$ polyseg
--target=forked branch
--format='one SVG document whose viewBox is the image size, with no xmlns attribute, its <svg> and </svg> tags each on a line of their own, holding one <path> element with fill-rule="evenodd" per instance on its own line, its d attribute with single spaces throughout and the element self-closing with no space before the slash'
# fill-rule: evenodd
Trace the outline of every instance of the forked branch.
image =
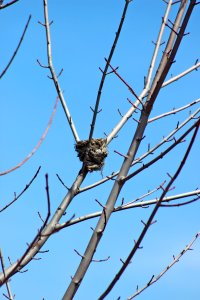
<svg viewBox="0 0 200 300">
<path fill-rule="evenodd" d="M 152 76 L 155 66 L 156 61 L 160 47 L 162 38 L 164 33 L 165 26 L 165 22 L 167 21 L 169 13 L 171 8 L 172 2 L 172 0 L 170 0 L 168 3 L 162 22 L 156 43 L 155 44 L 154 52 L 153 53 L 149 68 L 148 73 L 145 84 L 145 88 L 142 91 L 139 96 L 138 95 L 139 100 L 137 99 L 134 103 L 134 104 L 122 118 L 119 123 L 118 123 L 107 137 L 107 144 L 109 144 L 112 140 L 114 138 L 124 125 L 140 104 L 143 98 L 148 94 L 150 86 Z"/>
<path fill-rule="evenodd" d="M 23 262 L 30 254 L 31 250 L 35 249 L 36 248 L 37 250 L 37 244 L 40 240 L 41 239 L 43 230 L 45 229 L 49 220 L 51 213 L 51 207 L 49 190 L 48 179 L 48 174 L 46 174 L 46 187 L 47 207 L 47 214 L 42 226 L 41 227 L 38 232 L 37 234 L 30 244 L 29 244 L 27 249 L 22 256 L 16 263 L 12 264 L 9 268 L 5 269 L 4 270 L 2 274 L 0 274 L 0 286 L 7 282 L 10 277 L 17 272 L 18 272 L 24 267 Z M 33 259 L 34 255 L 31 257 L 29 257 L 30 260 Z M 39 249 L 34 253 L 37 254 L 39 250 Z"/>
<path fill-rule="evenodd" d="M 175 195 L 166 197 L 164 197 L 161 206 L 164 207 L 163 203 L 167 203 L 181 199 L 186 198 L 193 196 L 197 196 L 196 197 L 190 200 L 185 202 L 181 202 L 181 204 L 185 204 L 192 203 L 200 200 L 200 191 L 199 189 L 193 191 Z M 58 231 L 69 226 L 72 226 L 79 223 L 101 216 L 102 211 L 98 211 L 93 213 L 78 217 L 79 218 L 73 218 L 69 221 L 63 223 L 57 224 L 56 229 Z M 113 212 L 119 212 L 123 210 L 129 209 L 136 208 L 148 207 L 155 204 L 160 200 L 158 199 L 154 199 L 150 200 L 135 202 L 135 200 L 128 203 L 126 203 L 115 208 Z M 175 205 L 179 207 L 179 204 Z"/>
<path fill-rule="evenodd" d="M 151 225 L 158 210 L 165 196 L 174 182 L 180 174 L 186 162 L 188 157 L 196 138 L 199 129 L 200 121 L 198 121 L 195 128 L 190 142 L 188 146 L 184 156 L 177 170 L 170 180 L 160 197 L 159 200 L 155 206 L 147 222 L 145 222 L 145 225 L 140 235 L 133 248 L 130 252 L 127 258 L 124 262 L 122 266 L 113 279 L 102 295 L 100 296 L 98 300 L 102 300 L 108 295 L 120 278 L 126 269 L 135 254 L 139 248 L 141 244 L 141 243 L 146 235 L 148 230 Z"/>
<path fill-rule="evenodd" d="M 112 213 L 116 202 L 124 183 L 124 179 L 127 175 L 142 140 L 147 124 L 149 115 L 152 109 L 154 103 L 164 80 L 167 75 L 171 65 L 171 60 L 169 62 L 166 56 L 164 56 L 161 62 L 161 66 L 154 79 L 155 81 L 157 78 L 158 85 L 153 84 L 151 91 L 150 97 L 148 97 L 146 107 L 142 110 L 140 118 L 136 131 L 134 135 L 129 149 L 114 184 L 107 201 L 104 209 L 94 230 L 90 240 L 84 254 L 82 259 L 72 280 L 65 293 L 63 300 L 68 300 L 73 298 L 79 287 L 88 269 L 98 245 L 103 235 L 105 229 Z M 169 46 L 171 53 L 170 57 L 173 61 L 185 31 L 186 26 L 191 14 L 193 9 L 194 1 L 191 1 L 189 6 L 187 10 L 178 35 L 174 36 L 174 32 L 172 30 L 166 49 L 167 51 Z M 178 29 L 180 25 L 181 21 L 186 9 L 186 5 L 182 5 L 182 2 L 175 22 L 174 29 Z M 152 215 L 153 217 L 157 210 Z M 176 177 L 174 175 L 174 180 Z M 165 192 L 163 196 L 164 198 Z M 159 208 L 160 202 L 158 206 Z"/>
</svg>

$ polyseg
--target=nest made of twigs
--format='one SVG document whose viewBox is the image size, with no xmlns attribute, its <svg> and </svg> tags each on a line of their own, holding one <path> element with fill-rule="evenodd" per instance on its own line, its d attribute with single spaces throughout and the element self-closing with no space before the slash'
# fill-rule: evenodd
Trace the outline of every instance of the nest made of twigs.
<svg viewBox="0 0 200 300">
<path fill-rule="evenodd" d="M 77 151 L 80 161 L 84 162 L 87 169 L 91 172 L 96 170 L 100 170 L 103 167 L 105 158 L 107 157 L 108 153 L 106 146 L 106 139 L 100 138 L 98 139 L 91 139 L 90 143 L 89 144 L 89 140 L 86 140 L 78 141 L 76 145 L 75 146 L 75 150 Z"/>
</svg>

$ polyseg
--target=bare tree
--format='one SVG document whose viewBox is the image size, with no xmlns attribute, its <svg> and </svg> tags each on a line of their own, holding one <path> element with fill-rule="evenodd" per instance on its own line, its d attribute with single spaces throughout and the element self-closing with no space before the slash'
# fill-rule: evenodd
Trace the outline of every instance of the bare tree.
<svg viewBox="0 0 200 300">
<path fill-rule="evenodd" d="M 140 253 L 145 239 L 148 235 L 152 226 L 160 226 L 156 219 L 162 207 L 168 215 L 168 207 L 188 207 L 200 198 L 200 190 L 195 187 L 190 191 L 184 189 L 181 177 L 186 168 L 187 180 L 195 176 L 186 167 L 197 139 L 199 124 L 199 98 L 195 98 L 188 84 L 187 89 L 190 96 L 185 103 L 183 86 L 176 91 L 176 86 L 200 66 L 198 58 L 190 56 L 196 62 L 172 76 L 171 73 L 181 69 L 177 62 L 179 51 L 185 53 L 190 42 L 187 30 L 194 13 L 199 9 L 196 0 L 168 1 L 158 1 L 163 10 L 160 27 L 157 27 L 157 37 L 153 44 L 153 49 L 150 60 L 146 64 L 147 71 L 144 77 L 144 85 L 139 93 L 136 87 L 137 68 L 131 71 L 131 78 L 127 75 L 125 67 L 119 67 L 121 62 L 113 59 L 121 42 L 129 44 L 129 40 L 123 39 L 123 32 L 126 32 L 126 22 L 129 15 L 134 14 L 134 0 L 121 1 L 119 7 L 123 6 L 114 37 L 108 55 L 104 60 L 104 67 L 98 67 L 101 77 L 97 89 L 95 103 L 90 105 L 85 101 L 82 119 L 77 122 L 78 109 L 73 109 L 72 100 L 68 100 L 67 84 L 62 81 L 64 70 L 56 71 L 57 59 L 53 55 L 52 26 L 56 27 L 49 18 L 48 5 L 47 0 L 43 0 L 44 21 L 39 20 L 40 30 L 45 32 L 46 50 L 46 63 L 42 62 L 43 58 L 37 58 L 38 73 L 43 77 L 46 70 L 49 78 L 48 87 L 52 94 L 56 92 L 54 107 L 46 128 L 32 151 L 19 162 L 0 171 L 2 180 L 12 175 L 12 180 L 18 180 L 19 168 L 27 182 L 20 192 L 14 194 L 14 198 L 2 204 L 0 211 L 4 221 L 4 215 L 9 219 L 9 211 L 13 209 L 17 216 L 21 214 L 29 216 L 28 202 L 21 213 L 20 202 L 29 192 L 29 197 L 35 198 L 32 188 L 41 171 L 40 166 L 28 182 L 25 171 L 27 164 L 33 163 L 33 153 L 39 158 L 42 141 L 47 140 L 47 135 L 58 109 L 65 127 L 65 118 L 69 129 L 66 136 L 63 131 L 62 140 L 70 139 L 70 152 L 72 165 L 67 166 L 62 156 L 63 169 L 52 184 L 49 178 L 49 172 L 45 175 L 46 201 L 42 208 L 46 205 L 46 214 L 44 218 L 40 205 L 34 204 L 39 216 L 37 223 L 39 228 L 32 238 L 30 237 L 37 228 L 31 223 L 32 230 L 28 236 L 29 240 L 23 253 L 16 253 L 17 259 L 4 259 L 10 255 L 7 245 L 2 244 L 3 254 L 0 250 L 0 256 L 2 271 L 0 275 L 1 286 L 5 285 L 4 298 L 13 299 L 12 288 L 17 273 L 21 273 L 38 258 L 38 254 L 43 256 L 49 251 L 42 248 L 47 245 L 51 249 L 55 234 L 61 239 L 61 232 L 66 233 L 73 226 L 84 251 L 77 250 L 73 240 L 67 239 L 68 246 L 58 247 L 57 251 L 64 253 L 73 247 L 75 252 L 74 274 L 67 285 L 62 286 L 63 300 L 73 299 L 78 290 L 82 299 L 81 289 L 85 276 L 89 272 L 91 264 L 99 261 L 105 275 L 113 253 L 109 253 L 110 248 L 102 239 L 106 233 L 110 244 L 121 238 L 117 227 L 122 225 L 125 212 L 128 218 L 134 218 L 136 208 L 140 208 L 141 225 L 135 218 L 136 229 L 132 228 L 129 235 L 129 246 L 124 245 L 124 259 L 120 258 L 122 254 L 116 250 L 121 265 L 115 264 L 113 275 L 99 285 L 95 269 L 99 269 L 99 264 L 93 268 L 93 282 L 88 284 L 97 285 L 96 292 L 98 299 L 104 299 L 113 292 L 132 261 L 136 261 L 136 253 Z M 199 236 L 197 231 L 187 246 L 183 246 L 181 252 L 166 265 L 162 266 L 160 272 L 147 280 L 143 287 L 138 287 L 127 295 L 122 291 L 123 297 L 133 299 L 156 282 L 188 251 Z M 15 50 L 3 68 L 0 77 L 3 81 L 12 72 L 13 62 L 26 43 L 31 17 L 29 16 Z M 103 92 L 109 93 L 109 89 L 116 89 L 120 89 L 124 97 L 115 105 L 112 98 L 112 105 L 106 106 Z M 18 4 L 16 0 L 5 4 L 2 0 L 0 10 L 9 14 L 9 10 L 14 11 Z M 89 129 L 82 129 L 89 106 L 92 113 Z M 77 197 L 85 200 L 83 196 L 90 199 L 90 208 L 85 204 L 80 208 L 76 201 Z M 168 195 L 177 180 L 183 191 Z M 104 258 L 95 258 L 95 252 L 102 248 L 108 255 Z M 179 101 L 170 102 L 170 85 Z M 93 218 L 89 236 L 84 225 Z M 113 226 L 111 216 L 115 216 L 121 224 Z M 133 35 L 140 35 L 140 28 L 134 30 Z M 64 198 L 60 199 L 60 191 L 66 191 Z M 164 91 L 167 95 L 164 101 L 160 102 Z M 149 187 L 150 177 L 154 181 L 154 186 Z M 168 166 L 167 175 L 163 163 L 163 159 Z M 14 232 L 18 239 L 20 245 L 20 232 Z M 167 97 L 173 109 L 168 110 Z M 112 224 L 114 235 L 108 233 Z M 72 274 L 65 268 L 66 277 Z M 23 82 L 23 89 L 26 89 L 27 82 Z M 8 221 L 15 231 L 15 225 Z M 132 275 L 137 279 L 137 271 Z M 152 18 L 158 18 L 161 16 L 153 15 Z M 71 58 L 66 53 L 66 60 Z M 59 126 L 56 134 L 60 135 Z M 79 138 L 84 132 L 84 139 Z M 80 65 L 74 67 L 79 71 Z M 6 235 L 7 225 L 3 231 Z M 37 264 L 38 273 L 41 267 Z M 119 49 L 123 54 L 123 46 Z M 83 96 L 82 102 L 88 96 Z M 127 199 L 132 195 L 133 200 Z M 46 151 L 55 151 L 51 148 Z M 45 297 L 45 288 L 42 295 Z M 26 97 L 31 92 L 26 92 Z M 80 258 L 80 263 L 75 262 Z"/>
</svg>

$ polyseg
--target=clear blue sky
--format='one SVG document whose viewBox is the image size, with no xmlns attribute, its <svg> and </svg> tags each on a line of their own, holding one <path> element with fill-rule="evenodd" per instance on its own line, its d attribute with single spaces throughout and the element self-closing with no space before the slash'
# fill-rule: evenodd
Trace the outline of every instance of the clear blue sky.
<svg viewBox="0 0 200 300">
<path fill-rule="evenodd" d="M 39 67 L 36 61 L 38 58 L 43 65 L 47 64 L 45 35 L 44 29 L 37 21 L 43 22 L 43 1 L 29 1 L 21 0 L 13 6 L 1 11 L 1 24 L 0 69 L 2 70 L 10 58 L 17 44 L 29 14 L 32 15 L 30 26 L 17 56 L 6 74 L 1 81 L 1 100 L 0 123 L 1 142 L 0 153 L 1 158 L 0 171 L 8 169 L 17 164 L 34 148 L 46 127 L 56 99 L 56 92 L 52 81 L 47 78 L 47 70 Z M 99 68 L 105 66 L 104 57 L 107 57 L 121 16 L 124 0 L 78 1 L 49 1 L 49 18 L 54 21 L 51 27 L 53 60 L 57 73 L 64 68 L 59 81 L 81 139 L 88 139 L 92 113 L 89 106 L 94 106 L 101 75 Z M 41 164 L 41 172 L 33 184 L 17 203 L 1 214 L 0 222 L 1 234 L 0 243 L 5 259 L 5 265 L 9 266 L 8 257 L 13 261 L 19 258 L 42 224 L 37 212 L 46 217 L 45 173 L 49 173 L 49 181 L 52 215 L 66 193 L 56 176 L 57 172 L 67 185 L 71 185 L 81 166 L 74 150 L 74 140 L 62 109 L 59 104 L 53 123 L 45 140 L 33 157 L 21 168 L 1 178 L 1 207 L 13 199 L 14 192 L 19 193 L 30 180 Z M 142 244 L 144 248 L 139 251 L 121 279 L 107 299 L 125 299 L 135 292 L 137 284 L 140 288 L 149 281 L 152 275 L 158 274 L 178 254 L 200 229 L 199 224 L 199 202 L 186 206 L 175 208 L 161 208 L 156 218 L 157 223 L 151 228 Z M 90 220 L 64 230 L 52 236 L 42 250 L 49 250 L 48 253 L 37 255 L 43 259 L 33 261 L 27 266 L 28 272 L 14 276 L 11 281 L 11 288 L 17 299 L 42 300 L 56 300 L 61 298 L 80 260 L 74 250 L 75 248 L 82 254 L 92 233 L 90 228 L 95 226 L 97 220 Z M 130 5 L 126 20 L 112 64 L 120 67 L 119 72 L 138 94 L 141 92 L 153 50 L 153 43 L 156 39 L 166 4 L 162 1 L 135 0 Z M 107 231 L 95 255 L 95 259 L 102 259 L 111 256 L 110 261 L 92 264 L 75 299 L 97 299 L 121 265 L 120 258 L 125 259 L 142 228 L 141 219 L 145 221 L 151 210 L 139 208 L 115 214 L 111 219 Z M 142 300 L 199 299 L 200 293 L 199 281 L 200 271 L 200 262 L 199 258 L 200 244 L 197 240 L 193 251 L 189 251 L 161 280 L 137 297 Z M 104 137 L 104 132 L 109 133 L 120 119 L 117 109 L 123 114 L 131 107 L 126 98 L 134 100 L 127 88 L 113 75 L 109 75 L 106 81 L 100 106 L 103 110 L 98 116 L 94 137 Z M 118 205 L 123 196 L 127 202 L 133 200 L 160 185 L 167 177 L 166 172 L 174 174 L 186 146 L 183 142 L 176 150 L 154 166 L 129 182 L 120 195 Z M 199 72 L 194 72 L 186 77 L 162 90 L 152 112 L 152 116 L 180 107 L 199 98 Z M 200 29 L 199 6 L 197 6 L 188 27 L 189 34 L 184 40 L 169 76 L 178 74 L 193 65 L 199 56 L 200 44 L 199 27 Z M 108 197 L 113 181 L 95 190 L 91 190 L 76 197 L 62 221 L 68 220 L 75 212 L 76 217 L 100 210 L 94 198 L 104 203 Z M 191 191 L 199 187 L 199 135 L 188 161 L 181 175 L 175 183 L 176 189 L 170 192 L 170 195 Z M 109 154 L 103 172 L 104 176 L 118 170 L 123 159 L 114 153 L 115 149 L 125 154 L 137 124 L 131 119 L 118 136 L 109 147 Z M 138 152 L 138 156 L 145 152 L 149 142 L 153 146 L 158 142 L 188 116 L 188 110 L 174 116 L 150 124 L 143 146 Z M 89 175 L 83 185 L 85 186 L 101 179 L 100 171 Z M 160 191 L 149 198 L 159 197 Z M 172 16 L 176 10 L 174 5 Z M 191 111 L 197 109 L 197 104 Z"/>
</svg>

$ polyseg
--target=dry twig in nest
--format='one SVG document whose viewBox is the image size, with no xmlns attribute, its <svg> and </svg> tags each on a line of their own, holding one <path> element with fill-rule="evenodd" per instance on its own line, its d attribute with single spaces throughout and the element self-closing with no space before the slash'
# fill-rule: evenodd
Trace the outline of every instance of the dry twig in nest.
<svg viewBox="0 0 200 300">
<path fill-rule="evenodd" d="M 78 153 L 78 158 L 79 156 L 80 161 L 84 162 L 88 170 L 88 171 L 93 172 L 91 171 L 99 170 L 103 167 L 105 158 L 108 154 L 108 152 L 106 146 L 106 139 L 100 138 L 98 139 L 91 139 L 91 141 L 89 145 L 89 140 L 78 141 L 76 145 L 75 144 L 75 149 Z"/>
</svg>

